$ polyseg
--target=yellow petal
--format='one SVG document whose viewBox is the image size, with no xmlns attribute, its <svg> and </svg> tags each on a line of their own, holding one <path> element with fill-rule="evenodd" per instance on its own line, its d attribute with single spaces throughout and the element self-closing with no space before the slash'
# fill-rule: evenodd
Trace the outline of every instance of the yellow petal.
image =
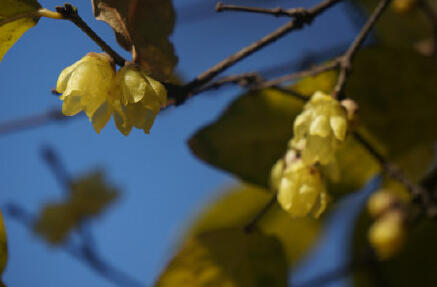
<svg viewBox="0 0 437 287">
<path fill-rule="evenodd" d="M 109 120 L 111 116 L 112 110 L 108 102 L 105 102 L 105 103 L 101 105 L 93 115 L 92 118 L 92 123 L 94 128 L 97 133 L 100 133 L 101 129 L 106 125 Z"/>
<path fill-rule="evenodd" d="M 330 133 L 330 128 L 327 116 L 321 115 L 315 118 L 311 124 L 309 132 L 310 135 L 316 135 L 322 137 L 327 137 Z"/>
<path fill-rule="evenodd" d="M 71 116 L 75 115 L 81 111 L 82 111 L 81 96 L 77 91 L 71 91 L 71 93 L 66 95 L 64 95 L 64 101 L 62 107 L 62 112 L 64 115 Z"/>
<path fill-rule="evenodd" d="M 330 119 L 330 125 L 333 131 L 336 138 L 341 141 L 345 141 L 344 140 L 346 136 L 347 126 L 347 121 L 345 117 L 339 116 L 331 116 Z"/>
</svg>

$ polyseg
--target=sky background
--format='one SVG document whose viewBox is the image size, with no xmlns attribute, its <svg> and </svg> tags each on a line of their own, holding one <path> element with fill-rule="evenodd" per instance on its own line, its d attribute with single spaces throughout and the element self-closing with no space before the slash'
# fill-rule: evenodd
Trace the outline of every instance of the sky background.
<svg viewBox="0 0 437 287">
<path fill-rule="evenodd" d="M 198 96 L 177 108 L 172 108 L 159 115 L 149 136 L 135 128 L 127 138 L 116 130 L 112 119 L 98 135 L 85 117 L 0 136 L 0 204 L 16 202 L 35 214 L 45 202 L 62 199 L 62 189 L 41 157 L 42 146 L 49 145 L 57 151 L 71 174 L 76 176 L 101 166 L 107 173 L 107 179 L 123 191 L 121 199 L 102 216 L 90 223 L 100 251 L 105 259 L 150 286 L 168 262 L 184 229 L 199 210 L 223 189 L 238 182 L 232 176 L 206 165 L 191 154 L 185 142 L 199 128 L 214 120 L 241 91 L 236 87 L 219 90 Z M 40 113 L 61 106 L 61 101 L 49 92 L 56 84 L 57 77 L 62 70 L 90 52 L 101 50 L 70 22 L 41 19 L 38 25 L 28 31 L 6 55 L 0 65 L 0 122 Z M 239 13 L 214 13 L 215 0 L 173 0 L 179 18 L 172 38 L 179 58 L 178 70 L 184 79 L 189 80 L 226 57 L 277 28 L 288 20 L 268 16 Z M 8 286 L 84 286 L 104 287 L 113 285 L 85 265 L 56 248 L 49 246 L 25 227 L 5 217 L 9 247 L 9 263 L 3 279 Z M 227 74 L 263 70 L 291 63 L 310 53 L 322 52 L 350 42 L 358 29 L 346 12 L 345 6 L 340 5 L 316 20 L 312 26 L 283 38 L 228 70 Z M 317 254 L 311 255 L 308 262 L 299 269 L 294 279 L 299 281 L 335 267 L 341 261 L 335 262 L 331 258 L 344 259 L 344 239 L 350 217 L 343 213 L 356 211 L 356 205 L 347 204 L 345 211 L 334 217 L 328 237 Z M 78 8 L 80 14 L 99 35 L 126 57 L 127 53 L 118 48 L 109 25 L 93 19 L 90 1 L 70 1 Z M 292 7 L 313 5 L 316 1 L 301 0 L 289 1 L 235 1 L 225 3 Z M 41 6 L 52 9 L 64 2 L 41 0 Z M 287 68 L 291 72 L 299 67 L 290 64 Z M 362 201 L 362 197 L 351 199 L 354 203 Z"/>
</svg>

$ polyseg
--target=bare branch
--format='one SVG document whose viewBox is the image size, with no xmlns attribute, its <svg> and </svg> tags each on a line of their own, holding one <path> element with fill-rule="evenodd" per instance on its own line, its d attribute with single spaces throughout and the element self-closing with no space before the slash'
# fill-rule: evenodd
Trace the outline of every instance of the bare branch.
<svg viewBox="0 0 437 287">
<path fill-rule="evenodd" d="M 278 29 L 232 55 L 212 67 L 181 88 L 180 91 L 176 92 L 173 96 L 177 105 L 184 102 L 187 98 L 191 96 L 191 92 L 198 87 L 203 86 L 219 74 L 235 64 L 259 50 L 281 38 L 292 31 L 301 29 L 306 24 L 310 24 L 314 18 L 329 8 L 343 0 L 325 0 L 309 9 L 305 9 L 301 10 L 301 13 L 292 20 Z"/>
<path fill-rule="evenodd" d="M 19 119 L 9 121 L 0 123 L 0 135 L 2 135 L 14 132 L 44 125 L 50 123 L 54 121 L 60 121 L 58 122 L 69 120 L 76 117 L 67 117 L 62 114 L 62 112 L 57 109 L 53 109 L 48 111 L 41 114 L 33 115 Z"/>
<path fill-rule="evenodd" d="M 302 8 L 286 9 L 282 9 L 278 7 L 276 8 L 265 8 L 253 7 L 233 5 L 226 5 L 221 2 L 218 2 L 215 8 L 216 12 L 231 11 L 236 11 L 256 13 L 263 14 L 269 14 L 277 17 L 284 16 L 291 17 L 295 17 L 301 15 L 301 14 L 304 9 Z"/>
<path fill-rule="evenodd" d="M 346 52 L 341 58 L 340 63 L 340 72 L 338 80 L 333 93 L 333 97 L 337 98 L 341 97 L 347 78 L 351 71 L 352 67 L 352 62 L 355 55 L 358 50 L 361 46 L 371 30 L 387 7 L 391 0 L 381 0 L 358 35 L 352 43 L 349 48 Z"/>
</svg>

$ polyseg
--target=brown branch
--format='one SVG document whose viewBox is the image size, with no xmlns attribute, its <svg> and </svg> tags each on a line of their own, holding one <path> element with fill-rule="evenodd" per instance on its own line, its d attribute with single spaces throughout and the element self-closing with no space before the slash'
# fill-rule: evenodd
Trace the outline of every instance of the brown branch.
<svg viewBox="0 0 437 287">
<path fill-rule="evenodd" d="M 196 94 L 219 88 L 225 85 L 232 84 L 236 84 L 240 86 L 246 87 L 258 82 L 262 81 L 262 80 L 259 74 L 255 72 L 250 72 L 252 73 L 245 73 L 234 75 L 226 76 L 219 79 L 208 84 L 193 91 L 193 94 Z"/>
<path fill-rule="evenodd" d="M 259 50 L 281 38 L 292 31 L 301 29 L 306 24 L 310 24 L 314 18 L 329 8 L 343 0 L 325 0 L 309 9 L 302 9 L 299 14 L 295 16 L 295 18 L 273 32 L 244 48 L 215 65 L 197 77 L 186 85 L 182 87 L 171 96 L 175 99 L 175 104 L 182 104 L 187 98 L 191 96 L 191 92 L 197 88 L 203 86 L 219 74 L 235 64 Z"/>
<path fill-rule="evenodd" d="M 272 80 L 263 82 L 256 86 L 254 87 L 257 89 L 267 88 L 269 87 L 276 86 L 285 82 L 289 82 L 297 79 L 309 76 L 314 76 L 321 73 L 338 68 L 340 64 L 340 63 L 339 59 L 335 59 L 334 61 L 324 64 L 312 67 L 312 68 L 305 70 L 286 75 L 277 78 Z"/>
<path fill-rule="evenodd" d="M 120 66 L 124 66 L 126 61 L 126 60 L 115 51 L 89 27 L 85 21 L 80 17 L 76 8 L 67 2 L 63 7 L 56 7 L 57 12 L 63 15 L 64 19 L 68 20 L 75 24 L 78 27 L 90 38 L 105 52 L 112 57 L 115 63 Z"/>
<path fill-rule="evenodd" d="M 233 5 L 226 5 L 221 2 L 218 2 L 215 8 L 216 12 L 231 11 L 236 11 L 256 13 L 263 14 L 269 14 L 277 17 L 284 16 L 291 17 L 295 17 L 300 15 L 304 9 L 302 8 L 286 9 L 282 9 L 278 7 L 276 8 L 265 8 L 253 7 Z"/>
<path fill-rule="evenodd" d="M 333 97 L 337 99 L 340 98 L 346 83 L 347 78 L 351 71 L 352 67 L 352 62 L 354 57 L 368 35 L 371 30 L 387 7 L 391 0 L 381 0 L 358 35 L 352 43 L 346 53 L 341 57 L 340 62 L 340 71 L 337 83 L 334 89 Z"/>
</svg>

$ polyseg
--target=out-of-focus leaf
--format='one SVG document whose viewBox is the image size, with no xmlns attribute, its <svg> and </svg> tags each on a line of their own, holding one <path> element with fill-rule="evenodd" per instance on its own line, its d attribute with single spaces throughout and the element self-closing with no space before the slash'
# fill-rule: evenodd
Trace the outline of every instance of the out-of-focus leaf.
<svg viewBox="0 0 437 287">
<path fill-rule="evenodd" d="M 353 274 L 354 286 L 361 287 L 367 287 L 376 286 L 374 279 L 381 275 L 388 284 L 385 286 L 408 287 L 412 286 L 431 287 L 435 286 L 437 278 L 437 265 L 435 262 L 435 256 L 437 252 L 437 223 L 429 221 L 423 221 L 414 226 L 409 232 L 405 247 L 399 253 L 389 260 L 375 263 L 370 266 L 359 269 Z M 358 259 L 363 253 L 370 248 L 367 238 L 367 233 L 371 223 L 370 217 L 363 211 L 355 227 L 355 231 L 351 252 L 354 259 Z M 378 269 L 379 275 L 375 274 Z"/>
<path fill-rule="evenodd" d="M 71 183 L 71 189 L 68 198 L 63 202 L 47 204 L 42 210 L 34 226 L 35 232 L 45 237 L 47 241 L 53 244 L 58 244 L 64 241 L 72 230 L 78 226 L 82 221 L 100 214 L 112 203 L 118 198 L 118 191 L 111 186 L 105 183 L 103 175 L 101 171 L 96 171 L 79 178 Z"/>
<path fill-rule="evenodd" d="M 156 287 L 178 286 L 183 287 L 205 287 L 210 286 L 233 287 L 245 286 L 262 287 L 266 286 L 277 287 L 285 287 L 287 280 L 287 267 L 283 249 L 280 243 L 276 238 L 256 232 L 247 233 L 240 229 L 222 229 L 201 234 L 187 241 L 182 248 L 171 261 L 156 283 Z"/>
<path fill-rule="evenodd" d="M 173 32 L 175 21 L 175 12 L 171 0 L 128 0 L 124 1 L 108 0 L 92 0 L 93 8 L 96 19 L 105 21 L 112 27 L 116 35 L 117 40 L 123 48 L 133 53 L 134 57 L 134 61 L 141 65 L 155 78 L 159 80 L 166 79 L 171 73 L 177 62 L 177 58 L 172 44 L 168 39 Z"/>
<path fill-rule="evenodd" d="M 1 276 L 7 264 L 8 257 L 7 238 L 6 231 L 2 215 L 1 211 L 0 213 L 0 286 L 1 284 Z"/>
<path fill-rule="evenodd" d="M 243 229 L 267 203 L 273 195 L 261 189 L 254 186 L 240 186 L 229 189 L 223 193 L 195 217 L 189 236 L 197 235 L 209 231 L 228 228 L 238 228 Z M 287 256 L 288 265 L 295 265 L 315 244 L 321 229 L 322 222 L 311 218 L 293 219 L 276 204 L 269 212 L 264 215 L 257 225 L 264 234 L 276 236 L 280 240 Z"/>
<path fill-rule="evenodd" d="M 0 62 L 5 54 L 22 35 L 25 32 L 30 28 L 37 24 L 39 17 L 36 13 L 41 6 L 36 0 L 0 0 Z"/>
<path fill-rule="evenodd" d="M 34 231 L 45 238 L 49 242 L 53 244 L 58 244 L 64 241 L 67 237 L 70 231 L 77 226 L 78 220 L 77 216 L 74 211 L 72 207 L 69 203 L 54 203 L 52 204 L 48 204 L 44 207 L 35 223 L 34 227 Z"/>
<path fill-rule="evenodd" d="M 105 208 L 116 200 L 119 194 L 117 190 L 111 186 L 105 183 L 103 173 L 100 171 L 96 171 L 74 181 L 71 186 L 71 193 L 69 201 L 74 208 L 76 213 L 84 217 L 91 216 L 95 216 L 101 213 Z"/>
<path fill-rule="evenodd" d="M 383 17 L 376 23 L 376 33 L 379 41 L 390 46 L 397 47 L 412 48 L 414 44 L 420 41 L 431 37 L 432 33 L 432 24 L 422 11 L 417 8 L 408 13 L 399 13 L 392 9 L 387 9 L 384 13 Z M 364 9 L 370 13 L 375 8 L 379 1 L 380 0 L 355 0 L 354 2 L 358 5 L 364 7 Z M 436 9 L 437 9 L 437 1 L 426 1 Z"/>
<path fill-rule="evenodd" d="M 287 144 L 293 133 L 292 125 L 295 117 L 303 107 L 303 102 L 279 91 L 269 89 L 254 93 L 245 94 L 232 103 L 216 122 L 198 131 L 189 141 L 190 148 L 198 157 L 215 166 L 229 171 L 236 174 L 245 180 L 263 186 L 268 186 L 270 170 L 276 160 L 280 158 L 286 150 Z"/>
</svg>

